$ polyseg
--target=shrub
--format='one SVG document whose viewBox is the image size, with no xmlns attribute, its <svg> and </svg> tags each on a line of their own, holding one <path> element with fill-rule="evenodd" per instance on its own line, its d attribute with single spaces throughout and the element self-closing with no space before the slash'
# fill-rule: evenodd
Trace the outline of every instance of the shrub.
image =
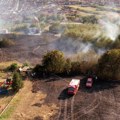
<svg viewBox="0 0 120 120">
<path fill-rule="evenodd" d="M 15 32 L 15 31 L 19 32 L 19 31 L 27 29 L 28 25 L 27 27 L 27 24 L 17 24 L 17 25 L 13 27 L 12 31 Z"/>
<path fill-rule="evenodd" d="M 17 70 L 18 68 L 18 64 L 16 63 L 14 63 L 12 64 L 6 69 L 13 72 Z"/>
<path fill-rule="evenodd" d="M 64 67 L 65 63 L 65 60 L 64 55 L 61 51 L 55 50 L 50 52 L 49 52 L 45 55 L 43 57 L 42 63 L 44 68 L 47 73 L 59 73 L 63 72 Z"/>
<path fill-rule="evenodd" d="M 70 74 L 72 65 L 71 62 L 71 60 L 70 59 L 66 59 L 65 65 L 64 68 L 63 74 L 68 75 Z"/>
<path fill-rule="evenodd" d="M 49 31 L 56 34 L 60 33 L 64 31 L 64 27 L 58 23 L 54 23 L 54 25 L 53 23 L 51 27 L 50 25 Z"/>
<path fill-rule="evenodd" d="M 100 35 L 96 36 L 95 33 L 100 32 L 100 26 L 95 24 L 82 24 L 78 25 L 72 24 L 74 25 L 67 25 L 67 27 L 65 27 L 69 29 L 66 29 L 65 30 L 63 36 L 65 36 L 73 38 L 80 38 L 86 41 L 92 41 L 96 39 L 96 37 L 100 37 L 98 36 Z"/>
<path fill-rule="evenodd" d="M 0 40 L 0 48 L 9 47 L 15 45 L 15 42 L 9 39 L 4 38 Z"/>
<path fill-rule="evenodd" d="M 21 77 L 19 73 L 17 72 L 16 71 L 13 75 L 13 80 L 12 87 L 13 91 L 18 92 L 20 88 L 21 89 L 23 86 L 23 82 Z"/>
<path fill-rule="evenodd" d="M 71 65 L 71 75 L 77 75 L 81 73 L 81 67 L 80 69 L 81 65 L 80 62 L 76 61 L 77 62 L 72 62 Z"/>
<path fill-rule="evenodd" d="M 120 49 L 113 49 L 111 50 L 110 50 L 103 54 L 103 56 L 99 59 L 97 69 L 98 76 L 102 79 L 113 79 L 120 80 L 119 72 L 120 70 Z"/>
<path fill-rule="evenodd" d="M 29 64 L 30 63 L 27 62 L 23 63 L 22 67 L 29 66 Z"/>
<path fill-rule="evenodd" d="M 98 21 L 97 18 L 93 15 L 89 16 L 86 16 L 82 17 L 82 20 L 80 20 L 84 23 L 88 23 L 97 24 Z"/>
</svg>

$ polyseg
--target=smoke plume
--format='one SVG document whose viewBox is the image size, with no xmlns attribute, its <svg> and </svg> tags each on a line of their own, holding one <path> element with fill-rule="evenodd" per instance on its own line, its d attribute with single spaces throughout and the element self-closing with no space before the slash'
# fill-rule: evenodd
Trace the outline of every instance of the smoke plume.
<svg viewBox="0 0 120 120">
<path fill-rule="evenodd" d="M 120 17 L 118 13 L 116 12 L 118 11 L 113 10 L 117 7 L 113 4 L 115 3 L 111 3 L 111 7 L 106 6 L 104 7 L 108 10 L 105 12 L 104 18 L 103 16 L 100 20 L 99 18 L 99 23 L 101 27 L 102 25 L 103 32 L 105 36 L 109 38 L 113 41 L 115 41 L 118 36 L 120 33 Z M 110 13 L 109 11 L 110 9 Z"/>
</svg>

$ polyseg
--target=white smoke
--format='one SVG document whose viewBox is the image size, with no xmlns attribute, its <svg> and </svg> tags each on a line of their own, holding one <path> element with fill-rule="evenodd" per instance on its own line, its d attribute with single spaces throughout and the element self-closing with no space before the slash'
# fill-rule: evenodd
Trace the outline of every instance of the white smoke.
<svg viewBox="0 0 120 120">
<path fill-rule="evenodd" d="M 105 14 L 104 18 L 101 18 L 99 21 L 99 23 L 103 30 L 104 35 L 114 41 L 115 41 L 118 36 L 120 31 L 120 26 L 119 28 L 120 24 L 120 17 L 118 13 L 117 12 L 117 11 L 112 12 L 112 10 L 110 13 L 109 10 L 107 10 L 107 12 Z M 111 9 L 113 9 L 114 10 L 116 7 L 113 2 L 112 4 L 111 2 Z M 106 6 L 105 6 L 105 8 L 110 8 Z"/>
</svg>

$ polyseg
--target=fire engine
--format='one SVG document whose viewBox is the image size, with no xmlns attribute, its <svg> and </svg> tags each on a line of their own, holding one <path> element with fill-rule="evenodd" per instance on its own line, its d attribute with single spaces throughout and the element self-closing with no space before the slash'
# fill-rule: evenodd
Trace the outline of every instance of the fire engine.
<svg viewBox="0 0 120 120">
<path fill-rule="evenodd" d="M 69 82 L 68 90 L 68 94 L 75 95 L 77 92 L 79 88 L 80 83 L 80 79 L 72 79 L 70 83 Z"/>
</svg>

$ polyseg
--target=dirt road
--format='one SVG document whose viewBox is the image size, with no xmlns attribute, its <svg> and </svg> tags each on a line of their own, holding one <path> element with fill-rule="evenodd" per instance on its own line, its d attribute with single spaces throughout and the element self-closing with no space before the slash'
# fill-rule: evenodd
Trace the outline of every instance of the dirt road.
<svg viewBox="0 0 120 120">
<path fill-rule="evenodd" d="M 53 114 L 54 116 L 55 111 L 57 108 L 55 104 L 49 104 L 49 106 L 45 104 L 44 103 L 44 99 L 46 98 L 46 94 L 39 91 L 40 92 L 34 93 L 32 91 L 32 82 L 28 81 L 26 81 L 25 84 L 24 88 L 19 92 L 21 93 L 19 93 L 21 98 L 19 99 L 21 99 L 17 106 L 15 111 L 14 111 L 13 115 L 10 116 L 12 117 L 8 119 L 11 120 L 29 120 L 40 119 L 49 120 L 49 117 Z"/>
</svg>

